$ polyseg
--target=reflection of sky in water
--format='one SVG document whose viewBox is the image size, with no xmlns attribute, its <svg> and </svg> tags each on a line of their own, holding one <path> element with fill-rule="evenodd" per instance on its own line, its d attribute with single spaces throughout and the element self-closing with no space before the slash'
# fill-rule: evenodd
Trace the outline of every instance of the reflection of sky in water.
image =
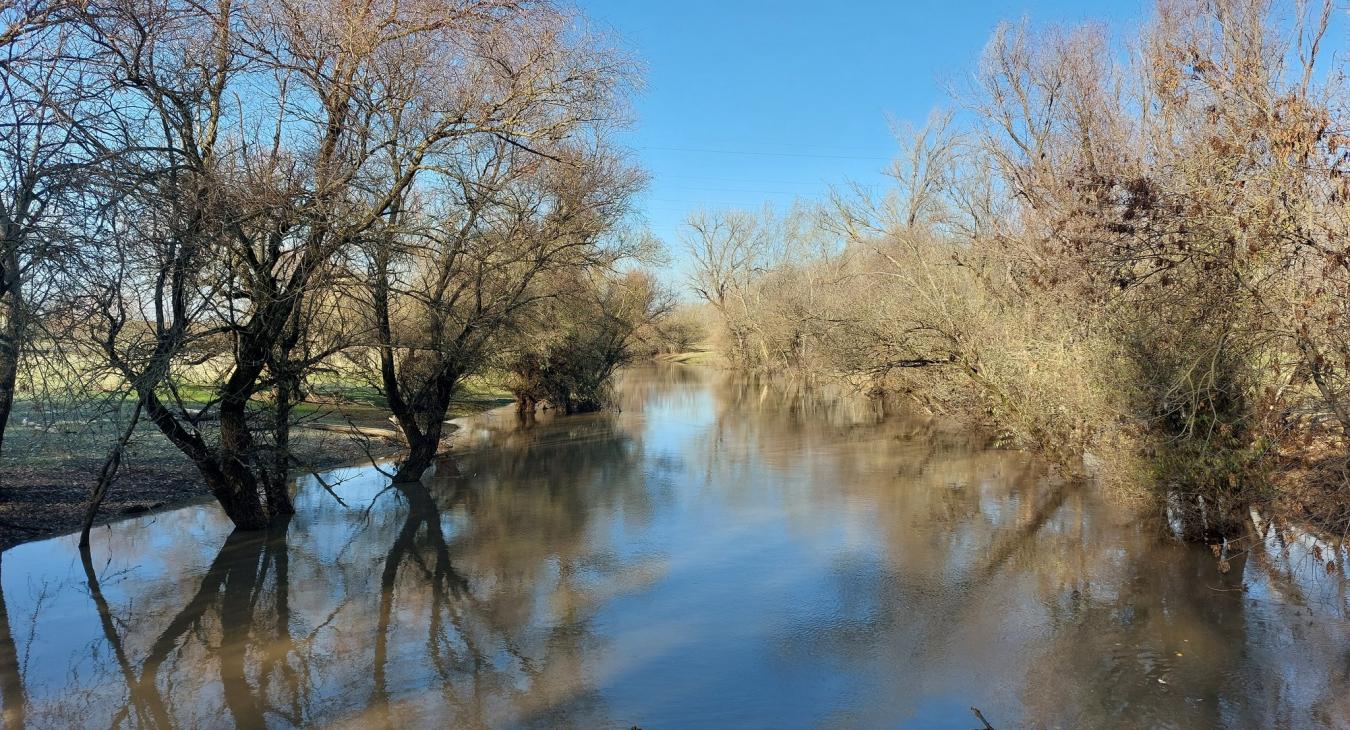
<svg viewBox="0 0 1350 730">
<path fill-rule="evenodd" d="M 124 724 L 153 726 L 156 706 L 180 726 L 235 725 L 641 727 L 974 727 L 973 704 L 997 726 L 1343 726 L 1350 718 L 1350 602 L 1340 575 L 1327 575 L 1306 537 L 1273 531 L 1222 574 L 1209 550 L 1176 545 L 1086 487 L 1061 484 L 1025 455 L 988 449 L 975 434 L 898 416 L 880 422 L 876 404 L 742 382 L 701 368 L 666 368 L 628 373 L 620 390 L 621 413 L 541 419 L 524 428 L 507 412 L 469 420 L 456 437 L 456 459 L 422 489 L 393 489 L 369 467 L 325 474 L 342 504 L 310 478 L 302 478 L 297 515 L 284 535 L 240 539 L 210 504 L 129 520 L 95 533 L 99 593 L 89 587 L 71 537 L 21 546 L 3 555 L 4 604 L 21 673 L 3 672 L 7 718 L 19 687 L 30 726 L 104 725 L 121 710 Z M 106 600 L 110 622 L 102 623 L 94 595 Z M 144 665 L 152 655 L 164 659 L 148 677 Z"/>
</svg>

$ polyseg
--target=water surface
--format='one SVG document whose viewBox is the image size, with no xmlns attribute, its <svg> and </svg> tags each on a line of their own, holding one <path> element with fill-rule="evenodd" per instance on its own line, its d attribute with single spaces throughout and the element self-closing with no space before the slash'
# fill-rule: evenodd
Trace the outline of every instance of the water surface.
<svg viewBox="0 0 1350 730">
<path fill-rule="evenodd" d="M 1346 727 L 1350 720 L 1350 597 L 1341 573 L 1347 553 L 1275 525 L 1222 562 L 1208 549 L 1169 541 L 1146 519 L 1080 485 L 1065 483 L 1025 454 L 991 448 L 979 434 L 911 417 L 883 414 L 878 403 L 774 388 L 699 368 L 666 367 L 629 372 L 620 387 L 621 411 L 519 424 L 509 412 L 471 419 L 457 437 L 456 456 L 419 487 L 393 487 L 376 468 L 351 468 L 301 480 L 291 525 L 267 534 L 234 533 L 215 505 L 202 504 L 120 522 L 96 531 L 91 564 L 82 562 L 72 536 L 19 546 L 0 559 L 0 699 L 6 725 L 36 727 L 551 727 L 602 728 L 976 727 L 974 705 L 997 727 Z"/>
</svg>

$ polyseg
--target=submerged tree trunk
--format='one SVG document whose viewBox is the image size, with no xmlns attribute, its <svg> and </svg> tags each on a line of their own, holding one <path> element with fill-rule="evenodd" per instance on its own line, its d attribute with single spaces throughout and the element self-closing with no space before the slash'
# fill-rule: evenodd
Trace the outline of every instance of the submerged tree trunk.
<svg viewBox="0 0 1350 730">
<path fill-rule="evenodd" d="M 408 453 L 400 463 L 394 475 L 394 482 L 418 482 L 435 460 L 440 447 L 440 442 L 443 434 L 444 416 L 448 408 L 448 397 L 445 406 L 437 411 L 434 406 L 420 419 L 417 414 L 409 413 L 407 417 L 397 417 L 398 423 L 406 438 L 409 446 Z M 422 419 L 423 425 L 417 423 Z"/>
<path fill-rule="evenodd" d="M 263 370 L 263 354 L 261 346 L 246 346 L 237 357 L 240 363 L 223 387 L 220 408 L 220 448 L 218 454 L 206 449 L 201 457 L 191 454 L 215 496 L 237 528 L 247 530 L 259 530 L 283 523 L 295 512 L 284 482 L 284 470 L 280 476 L 272 475 L 265 465 L 249 463 L 259 455 L 248 420 L 248 404 Z M 273 481 L 282 480 L 280 489 Z"/>
<path fill-rule="evenodd" d="M 376 285 L 373 292 L 377 333 L 380 344 L 379 348 L 381 385 L 394 418 L 408 445 L 408 452 L 396 469 L 393 479 L 395 483 L 417 482 L 433 462 L 440 445 L 444 419 L 448 411 L 450 399 L 461 373 L 446 363 L 444 353 L 431 354 L 436 360 L 434 372 L 417 384 L 407 387 L 414 392 L 408 393 L 397 374 L 400 363 L 396 362 L 389 301 L 390 290 L 387 251 L 376 258 Z"/>
<path fill-rule="evenodd" d="M 1244 500 L 1225 499 L 1213 496 L 1212 488 L 1208 497 L 1201 491 L 1174 493 L 1172 500 L 1173 515 L 1180 529 L 1180 537 L 1186 541 L 1205 544 L 1218 544 L 1245 535 L 1252 529 L 1249 504 Z"/>
<path fill-rule="evenodd" d="M 278 519 L 294 514 L 294 506 L 289 494 L 290 436 L 290 418 L 295 402 L 296 387 L 293 379 L 289 374 L 284 377 L 279 377 L 280 382 L 276 386 L 276 398 L 273 435 L 273 464 L 264 476 L 264 498 Z"/>
<path fill-rule="evenodd" d="M 414 482 L 419 480 L 434 461 L 439 449 L 452 396 L 463 374 L 462 370 L 447 360 L 447 356 L 441 352 L 431 355 L 436 358 L 434 371 L 418 384 L 415 391 L 407 394 L 399 378 L 395 359 L 388 304 L 388 287 L 376 287 L 375 298 L 377 328 L 381 344 L 379 349 L 382 387 L 392 413 L 408 445 L 408 452 L 397 468 L 393 478 L 396 483 Z"/>
<path fill-rule="evenodd" d="M 216 470 L 212 464 L 204 470 L 212 473 L 206 479 L 213 494 L 237 529 L 244 530 L 262 530 L 285 523 L 295 511 L 286 490 L 275 490 L 260 482 L 256 476 L 247 466 L 236 459 L 223 461 Z M 199 463 L 199 470 L 204 467 Z"/>
<path fill-rule="evenodd" d="M 422 387 L 409 398 L 405 398 L 396 375 L 392 347 L 381 347 L 383 384 L 389 406 L 408 445 L 408 452 L 396 469 L 393 480 L 397 483 L 418 481 L 432 464 L 438 452 L 452 395 L 459 379 L 458 371 L 442 365 Z"/>
</svg>

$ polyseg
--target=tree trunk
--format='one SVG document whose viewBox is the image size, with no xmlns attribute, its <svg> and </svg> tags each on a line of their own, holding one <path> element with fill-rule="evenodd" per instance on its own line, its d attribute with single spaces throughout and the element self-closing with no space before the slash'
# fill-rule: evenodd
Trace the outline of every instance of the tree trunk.
<svg viewBox="0 0 1350 730">
<path fill-rule="evenodd" d="M 427 469 L 432 465 L 438 452 L 443 429 L 444 410 L 440 418 L 433 418 L 426 429 L 416 429 L 416 436 L 406 428 L 404 432 L 409 441 L 409 452 L 400 463 L 393 478 L 394 483 L 418 482 Z M 399 422 L 402 427 L 402 419 Z"/>
<path fill-rule="evenodd" d="M 19 363 L 22 351 L 24 317 L 21 284 L 19 276 L 19 262 L 12 249 L 0 269 L 0 313 L 4 323 L 0 330 L 0 453 L 2 453 L 5 433 L 13 407 Z"/>
<path fill-rule="evenodd" d="M 1311 377 L 1326 403 L 1342 427 L 1343 437 L 1350 438 L 1350 410 L 1340 400 L 1335 390 L 1328 381 L 1324 369 L 1323 358 L 1315 345 L 1309 337 L 1299 333 L 1297 340 L 1299 348 L 1308 367 Z"/>
<path fill-rule="evenodd" d="M 6 325 L 4 334 L 0 336 L 0 453 L 3 453 L 3 447 L 6 429 L 12 412 L 17 376 L 18 364 L 18 346 L 17 339 L 9 335 L 9 329 Z"/>
<path fill-rule="evenodd" d="M 285 507 L 268 503 L 264 498 L 264 487 L 246 466 L 234 461 L 221 464 L 220 474 L 206 479 L 213 494 L 238 530 L 261 530 L 284 523 L 294 511 L 287 497 Z"/>
<path fill-rule="evenodd" d="M 289 495 L 290 435 L 290 416 L 294 403 L 293 394 L 297 391 L 291 379 L 285 379 L 276 386 L 276 401 L 274 419 L 273 465 L 270 472 L 266 474 L 264 487 L 266 499 L 276 517 L 284 517 L 294 514 L 294 506 Z"/>
<path fill-rule="evenodd" d="M 261 358 L 240 357 L 242 361 L 251 364 L 238 366 L 225 386 L 220 406 L 220 427 L 221 447 L 219 455 L 209 456 L 206 463 L 198 459 L 198 467 L 206 477 L 213 493 L 237 528 L 247 530 L 263 529 L 285 522 L 294 511 L 285 482 L 285 475 L 260 481 L 247 459 L 255 452 L 255 445 L 247 419 L 247 407 L 253 385 L 261 372 Z M 280 488 L 272 482 L 281 479 Z"/>
<path fill-rule="evenodd" d="M 293 511 L 288 495 L 282 490 L 282 500 L 278 502 L 265 501 L 262 486 L 239 452 L 228 449 L 250 441 L 242 410 L 231 415 L 227 432 L 225 413 L 227 408 L 222 403 L 222 444 L 227 446 L 218 452 L 209 448 L 201 438 L 183 427 L 152 390 L 141 391 L 145 413 L 161 432 L 192 460 L 218 502 L 237 528 L 245 530 L 263 529 L 276 524 L 284 523 Z M 246 432 L 241 435 L 234 430 L 243 428 Z"/>
<path fill-rule="evenodd" d="M 395 375 L 392 348 L 382 348 L 382 367 L 385 392 L 394 416 L 409 446 L 408 454 L 399 465 L 394 476 L 395 483 L 418 481 L 434 461 L 439 449 L 445 421 L 453 394 L 462 373 L 454 366 L 443 362 L 413 396 L 405 398 Z"/>
</svg>

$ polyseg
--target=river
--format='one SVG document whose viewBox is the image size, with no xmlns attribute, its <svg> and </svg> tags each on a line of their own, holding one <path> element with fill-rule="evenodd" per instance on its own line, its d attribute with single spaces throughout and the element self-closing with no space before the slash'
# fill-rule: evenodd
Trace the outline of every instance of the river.
<svg viewBox="0 0 1350 730">
<path fill-rule="evenodd" d="M 877 402 L 755 383 L 709 369 L 664 365 L 627 372 L 618 388 L 618 411 L 522 423 L 504 410 L 468 419 L 455 437 L 454 455 L 420 486 L 394 487 L 371 465 L 300 478 L 296 516 L 283 531 L 238 534 L 210 502 L 132 518 L 95 530 L 91 563 L 82 562 L 73 536 L 21 545 L 0 558 L 0 698 L 7 727 L 548 727 L 603 728 L 982 727 L 973 706 L 995 727 L 1350 727 L 1350 597 L 1343 574 L 1347 552 L 1275 524 L 1220 560 L 1208 547 L 1177 544 L 1148 519 L 1086 485 L 1065 482 L 1028 454 L 992 448 L 979 433 L 927 419 L 883 414 Z"/>
</svg>

